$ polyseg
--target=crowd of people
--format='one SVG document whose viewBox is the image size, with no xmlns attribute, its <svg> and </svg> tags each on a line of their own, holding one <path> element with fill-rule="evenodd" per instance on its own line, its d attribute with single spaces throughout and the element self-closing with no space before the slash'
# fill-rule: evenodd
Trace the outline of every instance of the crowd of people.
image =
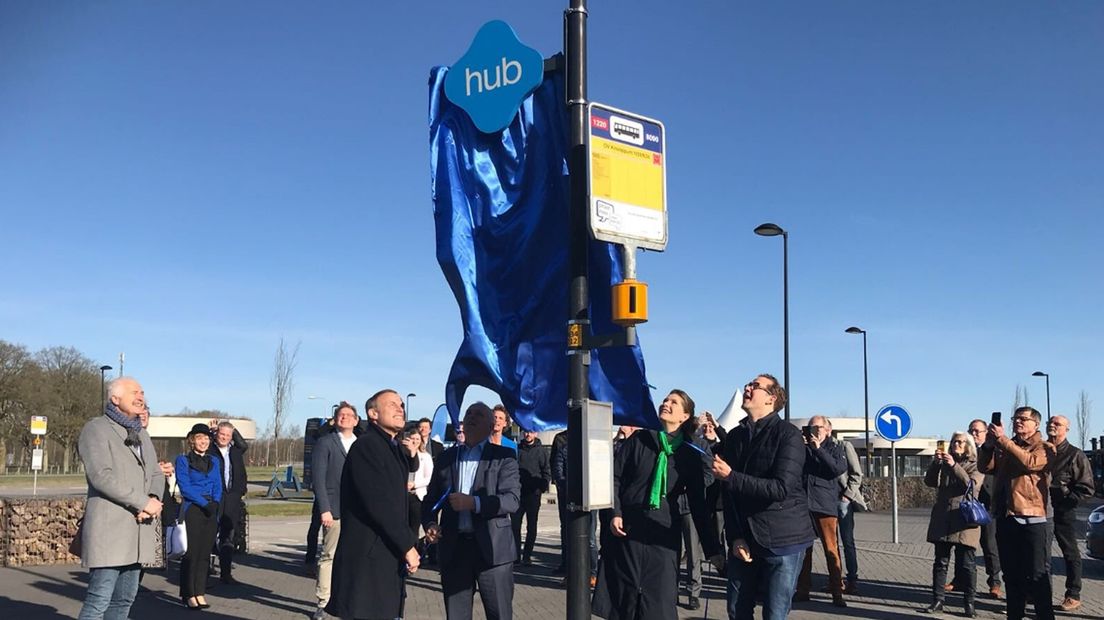
<svg viewBox="0 0 1104 620">
<path fill-rule="evenodd" d="M 832 604 L 842 609 L 861 588 L 854 538 L 855 513 L 866 509 L 860 461 L 851 443 L 835 439 L 830 418 L 815 415 L 801 429 L 781 418 L 787 392 L 773 376 L 762 373 L 744 386 L 741 405 L 747 416 L 727 433 L 708 411 L 696 416 L 694 400 L 684 390 L 672 389 L 658 407 L 658 430 L 620 426 L 614 445 L 614 506 L 591 514 L 589 559 L 594 614 L 613 619 L 676 618 L 682 581 L 687 609 L 699 609 L 703 559 L 725 577 L 728 618 L 750 619 L 759 605 L 766 620 L 786 618 L 794 603 L 810 600 L 814 542 L 821 540 Z M 549 450 L 531 429 L 522 429 L 520 443 L 507 437 L 508 411 L 479 402 L 465 409 L 455 444 L 447 448 L 430 436 L 430 420 L 407 421 L 402 398 L 393 390 L 379 390 L 364 403 L 364 420 L 355 405 L 342 400 L 314 445 L 312 459 L 317 529 L 308 535 L 307 561 L 316 577 L 316 618 L 402 618 L 407 578 L 426 563 L 437 565 L 447 618 L 471 618 L 477 590 L 487 619 L 509 619 L 513 616 L 514 564 L 531 565 L 542 495 L 555 483 L 561 519 L 566 519 L 567 433 L 557 435 Z M 1014 411 L 1009 434 L 999 420 L 976 420 L 938 446 L 924 480 L 936 492 L 926 539 L 934 545 L 930 604 L 920 611 L 939 614 L 960 593 L 963 615 L 976 618 L 976 552 L 983 553 L 990 598 L 1005 599 L 1007 618 L 1021 620 L 1030 601 L 1038 619 L 1054 618 L 1049 548 L 1056 539 L 1066 562 L 1065 593 L 1057 608 L 1069 612 L 1080 607 L 1081 564 L 1072 522 L 1075 507 L 1094 493 L 1092 472 L 1084 453 L 1068 444 L 1069 420 L 1057 415 L 1044 426 L 1039 411 L 1025 406 Z M 80 452 L 88 474 L 89 496 L 83 527 L 83 560 L 91 574 L 81 618 L 126 618 L 144 566 L 157 565 L 153 552 L 162 522 L 182 521 L 188 529 L 189 547 L 181 562 L 180 595 L 183 606 L 204 609 L 209 554 L 216 549 L 223 581 L 233 583 L 232 558 L 245 484 L 244 442 L 229 423 L 194 426 L 187 435 L 188 451 L 172 463 L 158 462 L 142 422 L 149 414 L 140 385 L 130 377 L 112 381 L 104 415 L 89 422 L 80 436 Z M 568 547 L 563 544 L 558 572 L 566 573 Z M 316 555 L 318 529 L 322 534 L 321 554 Z"/>
</svg>

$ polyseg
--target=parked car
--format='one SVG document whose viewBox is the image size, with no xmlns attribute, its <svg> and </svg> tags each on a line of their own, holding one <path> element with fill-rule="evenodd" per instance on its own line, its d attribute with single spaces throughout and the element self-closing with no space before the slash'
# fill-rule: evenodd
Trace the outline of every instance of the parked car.
<svg viewBox="0 0 1104 620">
<path fill-rule="evenodd" d="M 1104 506 L 1099 506 L 1090 513 L 1088 519 L 1088 525 L 1086 539 L 1088 554 L 1092 557 L 1100 559 L 1104 559 Z"/>
</svg>

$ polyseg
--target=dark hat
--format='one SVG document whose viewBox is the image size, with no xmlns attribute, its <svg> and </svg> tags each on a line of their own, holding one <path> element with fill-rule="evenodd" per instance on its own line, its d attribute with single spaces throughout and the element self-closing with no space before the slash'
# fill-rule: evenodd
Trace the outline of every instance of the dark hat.
<svg viewBox="0 0 1104 620">
<path fill-rule="evenodd" d="M 189 438 L 194 435 L 199 434 L 203 434 L 207 435 L 210 433 L 210 429 L 208 425 L 201 423 L 196 423 L 190 430 L 187 434 L 185 438 Z"/>
</svg>

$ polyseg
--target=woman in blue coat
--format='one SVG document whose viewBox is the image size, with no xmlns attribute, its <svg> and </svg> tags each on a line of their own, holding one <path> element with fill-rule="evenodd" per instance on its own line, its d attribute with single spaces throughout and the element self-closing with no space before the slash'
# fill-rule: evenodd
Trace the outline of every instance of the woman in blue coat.
<svg viewBox="0 0 1104 620">
<path fill-rule="evenodd" d="M 211 441 L 208 425 L 196 424 L 187 434 L 188 452 L 177 457 L 175 464 L 178 487 L 183 500 L 179 514 L 186 525 L 188 540 L 187 550 L 181 562 L 180 593 L 182 604 L 190 608 L 208 608 L 205 596 L 209 555 L 214 543 L 219 505 L 222 494 L 221 468 L 219 458 L 209 452 Z"/>
</svg>

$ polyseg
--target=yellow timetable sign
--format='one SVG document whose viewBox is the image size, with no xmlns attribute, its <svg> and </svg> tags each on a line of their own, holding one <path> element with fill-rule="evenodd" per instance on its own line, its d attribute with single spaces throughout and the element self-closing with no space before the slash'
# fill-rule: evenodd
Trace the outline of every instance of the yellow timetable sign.
<svg viewBox="0 0 1104 620">
<path fill-rule="evenodd" d="M 588 107 L 589 127 L 589 209 L 591 232 L 596 239 L 657 250 L 665 249 L 667 241 L 667 223 L 665 169 L 665 131 L 661 122 L 594 103 Z"/>
<path fill-rule="evenodd" d="M 32 416 L 30 426 L 31 434 L 36 435 L 45 435 L 47 431 L 47 416 Z"/>
</svg>

